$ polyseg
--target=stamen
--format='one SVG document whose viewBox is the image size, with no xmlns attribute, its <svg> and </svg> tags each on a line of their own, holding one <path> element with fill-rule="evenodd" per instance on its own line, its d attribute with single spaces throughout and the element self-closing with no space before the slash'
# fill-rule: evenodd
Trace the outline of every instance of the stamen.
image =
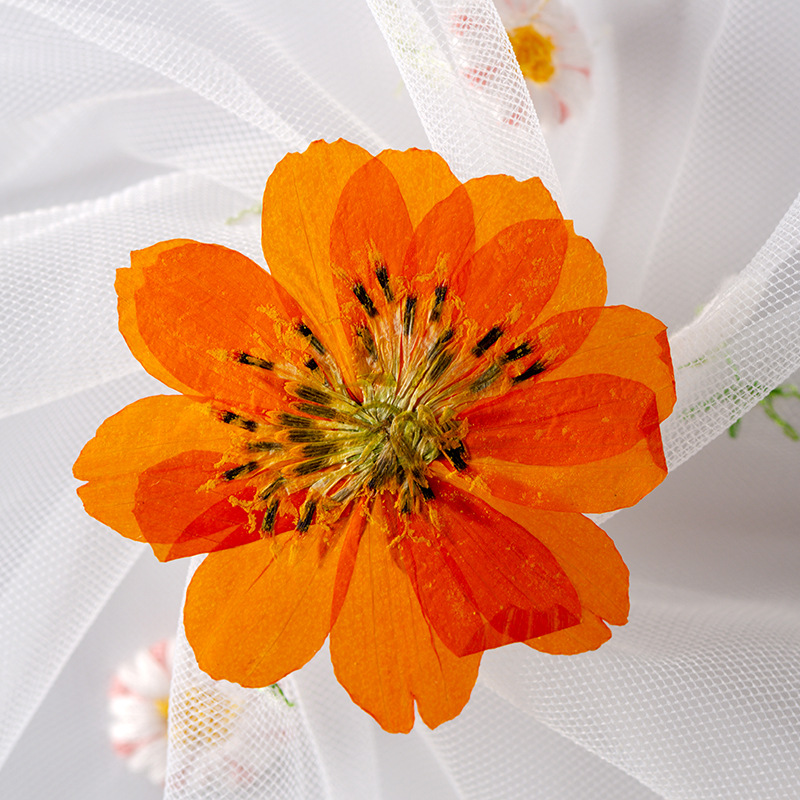
<svg viewBox="0 0 800 800">
<path fill-rule="evenodd" d="M 351 418 L 330 407 L 322 405 L 313 405 L 309 403 L 298 403 L 295 407 L 301 412 L 320 418 L 332 421 L 349 421 Z"/>
<path fill-rule="evenodd" d="M 533 353 L 529 343 L 526 341 L 511 349 L 506 351 L 504 355 L 501 358 L 501 363 L 506 363 L 514 361 Z"/>
<path fill-rule="evenodd" d="M 237 361 L 243 364 L 257 367 L 264 370 L 272 370 L 274 367 L 274 363 L 270 361 L 261 358 L 244 352 L 237 353 Z"/>
<path fill-rule="evenodd" d="M 340 442 L 334 441 L 323 442 L 307 444 L 301 450 L 301 455 L 305 458 L 318 458 L 327 457 L 338 454 L 342 448 Z"/>
<path fill-rule="evenodd" d="M 294 393 L 298 398 L 306 400 L 313 403 L 317 403 L 325 405 L 329 404 L 333 398 L 326 392 L 307 385 L 301 385 L 294 388 Z"/>
<path fill-rule="evenodd" d="M 472 350 L 472 354 L 476 357 L 482 356 L 502 335 L 503 331 L 501 327 L 497 326 L 493 326 L 477 343 Z"/>
<path fill-rule="evenodd" d="M 352 290 L 359 302 L 363 307 L 370 318 L 374 317 L 379 313 L 373 301 L 363 284 L 358 282 L 353 285 Z"/>
<path fill-rule="evenodd" d="M 414 296 L 410 296 L 406 298 L 404 314 L 404 335 L 409 338 L 413 332 L 415 317 L 415 311 L 417 302 L 417 298 Z"/>
<path fill-rule="evenodd" d="M 312 331 L 306 324 L 301 322 L 297 325 L 297 329 L 300 334 L 308 339 L 313 348 L 321 355 L 325 355 L 325 349 L 324 347 Z"/>
<path fill-rule="evenodd" d="M 450 327 L 439 336 L 429 352 L 427 358 L 432 362 L 439 354 L 446 344 L 452 340 L 454 336 L 454 330 Z"/>
<path fill-rule="evenodd" d="M 462 442 L 457 447 L 444 450 L 445 455 L 455 468 L 456 470 L 461 471 L 467 469 L 466 450 Z"/>
<path fill-rule="evenodd" d="M 335 492 L 330 499 L 337 503 L 345 503 L 360 487 L 356 482 L 350 482 Z"/>
<path fill-rule="evenodd" d="M 282 446 L 280 443 L 271 441 L 258 441 L 254 442 L 248 442 L 246 447 L 249 451 L 258 452 L 271 452 L 281 450 Z"/>
<path fill-rule="evenodd" d="M 313 372 L 319 369 L 319 365 L 314 358 L 310 358 L 309 360 L 305 362 L 304 366 Z"/>
<path fill-rule="evenodd" d="M 428 319 L 432 322 L 436 322 L 441 318 L 442 306 L 447 295 L 448 289 L 447 285 L 441 284 L 435 288 L 435 299 Z"/>
<path fill-rule="evenodd" d="M 385 297 L 387 302 L 391 303 L 395 299 L 389 282 L 389 277 L 387 268 L 385 264 L 382 264 L 376 268 L 375 273 L 376 277 Z"/>
<path fill-rule="evenodd" d="M 492 364 L 470 384 L 469 389 L 472 393 L 478 394 L 490 386 L 502 372 L 501 368 L 496 364 Z"/>
<path fill-rule="evenodd" d="M 246 419 L 231 411 L 225 411 L 220 415 L 220 419 L 223 423 L 235 425 L 251 432 L 255 432 L 258 426 L 256 422 L 252 420 Z"/>
<path fill-rule="evenodd" d="M 365 325 L 357 329 L 356 334 L 361 340 L 366 351 L 372 360 L 377 361 L 377 351 L 374 339 L 370 330 Z"/>
<path fill-rule="evenodd" d="M 267 510 L 262 521 L 261 527 L 261 531 L 267 534 L 271 534 L 274 530 L 280 503 L 279 499 L 276 498 L 270 505 Z"/>
<path fill-rule="evenodd" d="M 312 428 L 315 424 L 313 420 L 306 417 L 302 417 L 284 412 L 279 413 L 277 418 L 280 425 L 291 428 Z"/>
<path fill-rule="evenodd" d="M 526 380 L 542 372 L 547 368 L 544 362 L 537 360 L 521 373 L 512 379 L 512 383 L 517 384 Z"/>
<path fill-rule="evenodd" d="M 294 474 L 299 477 L 309 475 L 324 470 L 329 464 L 329 460 L 326 458 L 316 458 L 297 464 L 294 468 Z"/>
<path fill-rule="evenodd" d="M 251 461 L 225 471 L 222 475 L 223 479 L 229 481 L 233 480 L 242 475 L 251 473 L 259 467 L 258 462 L 254 461 Z"/>
<path fill-rule="evenodd" d="M 308 500 L 301 509 L 300 516 L 296 525 L 296 531 L 303 533 L 307 532 L 313 520 L 317 506 L 317 500 Z"/>
<path fill-rule="evenodd" d="M 286 478 L 279 476 L 260 492 L 259 497 L 260 501 L 266 501 L 282 486 L 286 483 Z"/>
<path fill-rule="evenodd" d="M 432 489 L 427 485 L 416 484 L 417 487 L 421 495 L 426 501 L 430 501 L 435 499 L 435 495 Z"/>
<path fill-rule="evenodd" d="M 443 352 L 438 356 L 431 369 L 427 377 L 428 382 L 434 383 L 438 380 L 451 364 L 456 356 L 449 352 Z"/>
<path fill-rule="evenodd" d="M 288 438 L 289 442 L 296 443 L 316 442 L 324 439 L 326 435 L 324 431 L 317 429 L 295 429 L 289 431 L 287 438 Z"/>
</svg>

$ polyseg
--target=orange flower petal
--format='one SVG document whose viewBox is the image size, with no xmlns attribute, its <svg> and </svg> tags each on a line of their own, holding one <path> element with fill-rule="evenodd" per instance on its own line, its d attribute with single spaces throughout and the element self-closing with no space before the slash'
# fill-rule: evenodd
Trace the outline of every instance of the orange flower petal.
<svg viewBox="0 0 800 800">
<path fill-rule="evenodd" d="M 506 175 L 491 175 L 468 181 L 464 186 L 472 202 L 475 218 L 475 248 L 479 249 L 509 225 L 532 219 L 544 220 L 551 219 L 562 220 L 561 212 L 539 178 L 518 181 Z M 569 236 L 569 242 L 562 266 L 558 285 L 536 322 L 540 324 L 552 315 L 573 309 L 604 305 L 606 296 L 606 275 L 602 259 L 588 240 L 575 235 L 572 222 L 564 220 Z"/>
<path fill-rule="evenodd" d="M 501 514 L 473 495 L 445 482 L 434 479 L 429 482 L 435 498 L 428 506 L 430 519 L 414 514 L 398 518 L 396 525 L 403 560 L 425 615 L 448 648 L 460 657 L 516 641 L 522 641 L 576 624 L 582 611 L 575 590 L 553 556 L 533 533 Z"/>
<path fill-rule="evenodd" d="M 663 480 L 666 470 L 654 396 L 648 388 L 639 383 L 607 375 L 590 375 L 535 385 L 527 391 L 513 392 L 468 415 L 470 430 L 466 441 L 470 456 L 469 467 L 479 484 L 494 496 L 536 508 L 597 513 L 633 505 Z"/>
<path fill-rule="evenodd" d="M 628 450 L 641 440 L 648 440 L 659 430 L 652 391 L 638 382 L 607 375 L 583 375 L 562 380 L 534 383 L 524 390 L 512 391 L 479 408 L 468 411 L 469 432 L 466 441 L 470 454 L 477 458 L 493 457 L 500 460 L 549 466 L 581 464 L 601 460 Z"/>
<path fill-rule="evenodd" d="M 261 368 L 241 362 L 243 353 L 261 360 L 265 366 L 282 356 L 288 345 L 287 336 L 293 337 L 299 347 L 299 335 L 291 329 L 291 318 L 299 317 L 300 309 L 269 274 L 243 255 L 223 247 L 182 240 L 172 240 L 132 253 L 132 268 L 118 270 L 117 289 L 119 297 L 120 329 L 134 355 L 153 376 L 181 392 L 211 397 L 242 409 L 256 410 L 268 408 L 285 398 L 281 382 L 270 368 Z M 281 332 L 278 319 L 285 320 Z"/>
<path fill-rule="evenodd" d="M 390 171 L 378 158 L 369 161 L 354 173 L 343 189 L 330 229 L 330 254 L 340 310 L 346 322 L 345 328 L 352 340 L 356 327 L 365 324 L 367 316 L 375 316 L 402 292 L 403 262 L 413 231 L 404 200 L 397 182 Z"/>
<path fill-rule="evenodd" d="M 563 219 L 557 205 L 539 178 L 533 178 L 523 181 L 519 181 L 507 175 L 490 175 L 467 181 L 464 186 L 474 209 L 475 223 L 475 248 L 479 249 L 496 236 L 501 231 L 516 223 L 530 220 Z"/>
<path fill-rule="evenodd" d="M 550 551 L 564 571 L 577 592 L 585 618 L 588 611 L 615 625 L 622 625 L 627 622 L 629 607 L 629 571 L 610 537 L 594 522 L 579 514 L 534 509 L 484 495 L 486 502 L 501 513 L 534 533 L 539 541 Z"/>
<path fill-rule="evenodd" d="M 540 376 L 543 382 L 592 373 L 604 373 L 636 381 L 650 388 L 656 395 L 659 421 L 663 421 L 671 412 L 676 398 L 674 377 L 665 325 L 647 313 L 624 306 L 611 306 L 602 309 L 599 317 L 579 349 L 567 360 L 551 371 L 547 371 Z"/>
<path fill-rule="evenodd" d="M 135 496 L 140 474 L 152 466 L 190 449 L 202 447 L 217 453 L 225 451 L 230 445 L 233 432 L 214 418 L 209 405 L 184 396 L 155 396 L 136 401 L 105 421 L 98 430 L 96 435 L 83 449 L 73 468 L 75 478 L 89 482 L 77 490 L 88 513 L 131 540 L 146 541 L 134 514 Z"/>
<path fill-rule="evenodd" d="M 447 197 L 432 207 L 416 228 L 405 258 L 406 273 L 410 283 L 410 293 L 419 297 L 421 301 L 430 296 L 436 286 L 448 284 L 452 275 L 458 272 L 474 253 L 474 222 L 473 209 L 468 194 L 463 186 L 459 186 Z"/>
<path fill-rule="evenodd" d="M 602 513 L 634 505 L 663 481 L 667 473 L 666 468 L 655 461 L 653 457 L 655 434 L 651 441 L 643 440 L 627 451 L 599 461 L 582 464 L 558 466 L 531 465 L 504 461 L 491 457 L 470 459 L 470 468 L 478 485 L 495 496 L 535 508 L 584 513 Z M 660 447 L 660 435 L 657 440 Z"/>
<path fill-rule="evenodd" d="M 185 630 L 200 667 L 213 678 L 230 680 L 250 688 L 271 685 L 305 664 L 322 646 L 331 628 L 333 595 L 341 567 L 342 547 L 349 534 L 345 529 L 361 523 L 357 514 L 336 524 L 330 532 L 315 525 L 303 536 L 290 535 L 281 541 L 263 540 L 244 547 L 212 554 L 205 559 L 196 572 L 187 591 L 184 613 Z"/>
<path fill-rule="evenodd" d="M 477 251 L 467 266 L 453 280 L 454 290 L 464 302 L 464 314 L 479 324 L 478 333 L 483 334 L 495 325 L 503 330 L 504 341 L 515 334 L 527 330 L 550 298 L 558 282 L 568 242 L 567 228 L 561 220 L 532 220 L 523 221 L 504 229 Z"/>
<path fill-rule="evenodd" d="M 353 383 L 354 373 L 348 337 L 342 324 L 330 261 L 330 239 L 331 227 L 343 188 L 355 172 L 373 157 L 365 149 L 342 140 L 330 144 L 319 141 L 312 143 L 304 153 L 289 154 L 279 162 L 267 183 L 263 200 L 262 227 L 262 246 L 270 271 L 283 286 L 300 301 L 315 334 L 333 354 L 349 383 Z"/>
<path fill-rule="evenodd" d="M 254 499 L 255 487 L 239 483 L 225 483 L 218 479 L 224 469 L 232 464 L 220 465 L 222 454 L 203 451 L 187 451 L 150 467 L 141 474 L 136 492 L 134 513 L 144 539 L 150 543 L 157 557 L 163 561 L 235 547 L 258 540 L 261 517 L 250 516 L 242 503 Z"/>
<path fill-rule="evenodd" d="M 602 259 L 589 241 L 582 237 L 575 235 L 572 222 L 565 220 L 569 235 L 568 246 L 561 269 L 559 282 L 548 302 L 539 314 L 536 324 L 540 325 L 555 315 L 571 310 L 604 306 L 607 294 L 606 273 Z"/>
<path fill-rule="evenodd" d="M 461 184 L 442 157 L 435 152 L 412 149 L 405 151 L 385 150 L 376 157 L 391 170 L 403 196 L 412 226 L 416 227 L 433 207 L 452 193 Z"/>
<path fill-rule="evenodd" d="M 626 624 L 630 605 L 628 593 L 629 583 L 629 571 L 609 536 L 593 522 L 580 514 L 546 511 L 508 502 L 483 492 L 480 496 L 493 508 L 535 534 L 538 540 L 550 551 L 564 571 L 577 592 L 581 605 L 582 615 L 580 624 L 525 641 L 528 645 L 538 650 L 555 654 L 572 654 L 596 649 L 612 635 L 602 620 L 618 625 Z M 469 483 L 463 475 L 447 474 L 440 467 L 435 472 L 449 483 L 465 490 L 469 490 Z M 476 492 L 480 487 L 474 483 L 471 488 Z"/>
<path fill-rule="evenodd" d="M 611 638 L 611 632 L 600 618 L 588 611 L 584 611 L 584 615 L 580 623 L 576 626 L 525 642 L 528 646 L 541 652 L 557 655 L 573 655 L 597 649 L 606 641 Z"/>
<path fill-rule="evenodd" d="M 355 565 L 343 605 L 331 632 L 330 652 L 336 676 L 355 702 L 374 717 L 384 729 L 390 732 L 408 732 L 414 724 L 414 700 L 423 720 L 431 729 L 456 716 L 468 700 L 478 674 L 481 654 L 459 658 L 447 649 L 425 618 L 413 589 L 399 561 L 399 554 L 395 546 L 389 544 L 390 534 L 383 506 L 379 501 L 359 545 Z"/>
</svg>

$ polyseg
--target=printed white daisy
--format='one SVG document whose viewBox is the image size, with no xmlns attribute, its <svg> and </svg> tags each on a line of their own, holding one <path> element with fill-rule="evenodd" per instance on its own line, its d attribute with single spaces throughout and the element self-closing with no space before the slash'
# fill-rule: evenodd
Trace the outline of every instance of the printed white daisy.
<svg viewBox="0 0 800 800">
<path fill-rule="evenodd" d="M 110 739 L 115 752 L 126 760 L 128 767 L 135 772 L 143 772 L 155 784 L 163 784 L 166 774 L 168 704 L 173 665 L 173 640 L 162 640 L 148 648 L 138 651 L 132 660 L 120 666 L 113 679 L 109 691 L 109 708 L 112 719 L 110 727 Z"/>
<path fill-rule="evenodd" d="M 525 78 L 536 111 L 543 126 L 563 123 L 581 109 L 587 102 L 591 91 L 591 52 L 572 10 L 561 0 L 494 0 Z"/>
</svg>

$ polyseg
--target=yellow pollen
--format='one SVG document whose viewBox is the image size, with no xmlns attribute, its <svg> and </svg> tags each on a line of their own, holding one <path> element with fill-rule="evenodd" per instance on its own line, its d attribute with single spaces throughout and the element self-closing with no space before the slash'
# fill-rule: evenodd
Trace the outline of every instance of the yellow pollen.
<svg viewBox="0 0 800 800">
<path fill-rule="evenodd" d="M 509 38 L 524 77 L 537 83 L 546 83 L 552 78 L 555 71 L 553 56 L 555 46 L 551 38 L 537 31 L 533 26 L 529 25 L 513 29 L 509 33 Z"/>
<path fill-rule="evenodd" d="M 169 704 L 169 697 L 162 697 L 164 698 L 159 698 L 154 701 L 154 705 L 159 713 L 165 720 L 168 718 Z"/>
</svg>

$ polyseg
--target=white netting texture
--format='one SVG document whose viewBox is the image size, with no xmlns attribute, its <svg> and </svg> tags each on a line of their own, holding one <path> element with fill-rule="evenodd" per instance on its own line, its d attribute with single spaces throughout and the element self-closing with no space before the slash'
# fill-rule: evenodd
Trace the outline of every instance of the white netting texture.
<svg viewBox="0 0 800 800">
<path fill-rule="evenodd" d="M 70 466 L 101 420 L 135 398 L 163 390 L 139 368 L 117 331 L 113 278 L 132 249 L 177 236 L 223 243 L 261 262 L 256 204 L 275 162 L 313 140 L 344 137 L 371 149 L 433 146 L 463 179 L 494 172 L 543 177 L 580 233 L 591 237 L 609 269 L 609 301 L 639 305 L 670 325 L 679 403 L 663 431 L 670 466 L 692 459 L 637 508 L 618 514 L 607 526 L 632 570 L 632 621 L 597 652 L 569 659 L 547 657 L 521 647 L 488 654 L 473 699 L 461 717 L 437 730 L 390 738 L 348 700 L 323 653 L 276 690 L 253 691 L 213 682 L 199 671 L 180 631 L 171 704 L 172 733 L 165 798 L 225 798 L 513 800 L 793 799 L 800 784 L 800 623 L 797 479 L 800 447 L 764 416 L 748 415 L 736 440 L 715 438 L 800 367 L 800 97 L 800 8 L 794 0 L 709 0 L 705 2 L 572 0 L 593 52 L 592 99 L 584 111 L 544 136 L 492 0 L 172 0 L 0 0 L 0 265 L 4 300 L 0 317 L 0 503 L 3 509 L 0 570 L 0 797 L 152 797 L 108 771 L 109 751 L 78 751 L 105 723 L 81 699 L 104 691 L 73 667 L 100 657 L 81 643 L 97 615 L 116 651 L 126 643 L 137 606 L 118 612 L 109 597 L 142 551 L 83 514 Z M 70 719 L 52 721 L 58 692 L 76 699 Z M 800 411 L 787 399 L 779 412 L 799 428 Z M 174 604 L 162 610 L 171 627 L 178 619 Z"/>
</svg>

